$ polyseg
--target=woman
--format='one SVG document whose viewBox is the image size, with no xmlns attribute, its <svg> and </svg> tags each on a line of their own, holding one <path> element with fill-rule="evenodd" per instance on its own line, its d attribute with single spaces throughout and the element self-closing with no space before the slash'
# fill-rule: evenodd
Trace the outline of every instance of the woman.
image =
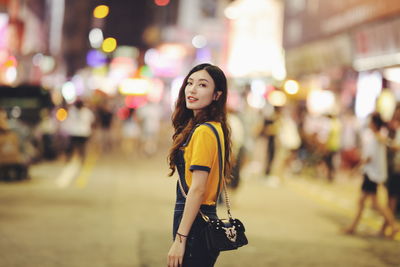
<svg viewBox="0 0 400 267">
<path fill-rule="evenodd" d="M 354 233 L 360 221 L 365 205 L 367 199 L 371 198 L 373 207 L 380 213 L 392 230 L 390 237 L 393 239 L 399 230 L 398 226 L 391 211 L 387 207 L 383 206 L 378 202 L 377 195 L 377 187 L 387 179 L 387 170 L 386 145 L 385 147 L 386 138 L 380 135 L 381 128 L 385 125 L 383 121 L 378 113 L 373 113 L 370 118 L 369 127 L 365 130 L 363 138 L 363 144 L 362 151 L 363 149 L 364 177 L 361 189 L 362 193 L 359 199 L 356 214 L 350 226 L 345 231 L 345 233 L 352 234 Z"/>
<path fill-rule="evenodd" d="M 218 145 L 216 136 L 211 128 L 203 123 L 209 122 L 217 131 L 220 139 L 223 157 L 224 173 L 226 177 L 230 169 L 230 133 L 226 120 L 227 83 L 225 75 L 221 69 L 210 64 L 200 64 L 192 69 L 185 78 L 181 87 L 172 120 L 175 131 L 173 138 L 173 144 L 169 155 L 170 177 L 177 169 L 182 188 L 187 195 L 186 199 L 179 185 L 177 185 L 177 195 L 174 215 L 173 234 L 174 241 L 168 253 L 168 266 L 173 267 L 181 266 L 200 267 L 214 266 L 220 252 L 207 250 L 206 244 L 200 232 L 204 224 L 203 218 L 199 215 L 199 211 L 211 218 L 217 218 L 216 207 L 219 177 Z"/>
<path fill-rule="evenodd" d="M 388 179 L 386 183 L 388 194 L 388 207 L 395 216 L 397 209 L 397 204 L 400 198 L 400 104 L 398 104 L 393 115 L 392 119 L 389 123 L 388 127 L 390 140 L 388 148 Z M 385 237 L 385 232 L 389 225 L 386 220 L 382 226 L 380 234 Z"/>
</svg>

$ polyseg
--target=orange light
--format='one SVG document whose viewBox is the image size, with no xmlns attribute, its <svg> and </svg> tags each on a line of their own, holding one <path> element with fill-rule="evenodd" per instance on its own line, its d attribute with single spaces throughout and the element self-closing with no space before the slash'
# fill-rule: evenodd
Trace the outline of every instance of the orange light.
<svg viewBox="0 0 400 267">
<path fill-rule="evenodd" d="M 170 0 L 156 0 L 154 1 L 157 6 L 165 6 L 169 4 Z"/>
<path fill-rule="evenodd" d="M 17 65 L 17 61 L 15 57 L 11 56 L 4 62 L 4 66 L 7 67 L 16 67 Z"/>
<path fill-rule="evenodd" d="M 57 110 L 56 115 L 57 120 L 62 121 L 64 121 L 68 116 L 68 112 L 63 108 L 61 108 Z"/>
</svg>

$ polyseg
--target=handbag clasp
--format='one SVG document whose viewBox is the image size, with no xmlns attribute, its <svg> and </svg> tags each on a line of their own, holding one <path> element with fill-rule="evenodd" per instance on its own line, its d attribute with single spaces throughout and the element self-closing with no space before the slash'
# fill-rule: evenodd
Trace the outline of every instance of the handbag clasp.
<svg viewBox="0 0 400 267">
<path fill-rule="evenodd" d="M 233 227 L 223 227 L 221 228 L 225 230 L 225 234 L 228 239 L 232 242 L 236 242 L 237 236 L 237 231 L 235 230 L 235 226 L 231 226 Z"/>
</svg>

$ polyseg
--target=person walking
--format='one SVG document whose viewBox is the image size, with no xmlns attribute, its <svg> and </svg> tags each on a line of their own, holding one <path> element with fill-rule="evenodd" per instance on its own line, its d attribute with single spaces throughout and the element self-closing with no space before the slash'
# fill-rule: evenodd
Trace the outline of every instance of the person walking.
<svg viewBox="0 0 400 267">
<path fill-rule="evenodd" d="M 362 192 L 358 202 L 357 212 L 350 226 L 344 232 L 352 235 L 355 231 L 362 216 L 362 213 L 365 207 L 366 200 L 371 199 L 373 207 L 382 215 L 392 230 L 391 237 L 393 238 L 400 229 L 396 223 L 392 212 L 385 206 L 380 205 L 377 198 L 377 185 L 383 183 L 387 178 L 387 163 L 385 137 L 381 136 L 380 131 L 384 124 L 383 121 L 378 113 L 375 113 L 370 116 L 369 126 L 365 131 L 363 138 L 363 144 L 362 148 L 363 152 L 364 172 L 364 179 L 361 187 Z"/>
<path fill-rule="evenodd" d="M 201 64 L 194 67 L 186 76 L 180 89 L 174 112 L 172 116 L 172 121 L 175 131 L 173 135 L 173 143 L 168 157 L 171 177 L 176 170 L 179 175 L 176 194 L 173 228 L 173 242 L 168 253 L 167 262 L 168 267 L 188 266 L 193 267 L 206 267 L 214 265 L 219 255 L 219 251 L 209 251 L 204 238 L 201 234 L 202 228 L 205 224 L 200 211 L 211 219 L 217 219 L 216 207 L 219 178 L 218 142 L 213 130 L 219 134 L 223 159 L 222 163 L 224 176 L 229 178 L 231 149 L 230 144 L 230 132 L 227 122 L 226 106 L 227 96 L 227 81 L 223 72 L 219 67 L 209 64 Z M 186 197 L 182 192 L 186 192 Z"/>
<path fill-rule="evenodd" d="M 398 104 L 395 111 L 391 121 L 389 123 L 389 134 L 390 140 L 388 148 L 388 179 L 386 183 L 388 194 L 388 207 L 394 215 L 396 214 L 398 202 L 400 198 L 400 105 Z M 382 226 L 380 234 L 384 236 L 389 225 L 386 220 Z"/>
<path fill-rule="evenodd" d="M 68 147 L 67 152 L 67 160 L 71 160 L 73 154 L 77 151 L 77 154 L 81 162 L 85 162 L 84 161 L 86 154 L 86 144 L 92 133 L 92 127 L 95 120 L 95 117 L 93 113 L 89 108 L 85 107 L 82 100 L 77 100 L 71 108 L 69 109 L 67 118 L 64 126 L 70 138 Z"/>
</svg>

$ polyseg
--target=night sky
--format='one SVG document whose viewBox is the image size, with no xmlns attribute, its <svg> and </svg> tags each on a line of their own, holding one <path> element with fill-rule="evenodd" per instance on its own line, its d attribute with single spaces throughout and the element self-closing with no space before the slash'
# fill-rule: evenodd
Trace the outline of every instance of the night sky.
<svg viewBox="0 0 400 267">
<path fill-rule="evenodd" d="M 106 22 L 104 28 L 104 38 L 111 37 L 116 38 L 119 45 L 131 45 L 141 48 L 147 48 L 142 39 L 143 32 L 147 26 L 153 22 L 153 16 L 155 7 L 152 0 L 112 0 L 108 1 L 101 1 L 110 6 L 110 13 L 106 19 Z"/>
</svg>

